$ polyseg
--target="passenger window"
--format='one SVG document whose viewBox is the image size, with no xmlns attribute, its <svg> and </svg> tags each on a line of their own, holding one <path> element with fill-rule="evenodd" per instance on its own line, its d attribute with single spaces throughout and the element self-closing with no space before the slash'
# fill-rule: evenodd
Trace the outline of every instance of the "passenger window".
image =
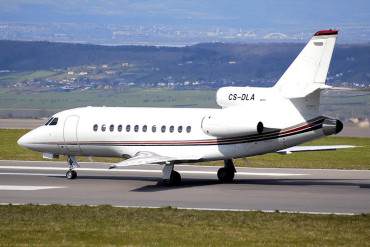
<svg viewBox="0 0 370 247">
<path fill-rule="evenodd" d="M 142 131 L 145 132 L 147 131 L 147 125 L 145 125 L 142 127 Z"/>
<path fill-rule="evenodd" d="M 126 131 L 129 132 L 130 132 L 130 127 L 131 129 L 130 125 L 127 125 L 126 127 Z"/>
<path fill-rule="evenodd" d="M 170 126 L 169 130 L 172 134 L 174 131 L 174 126 Z"/>
<path fill-rule="evenodd" d="M 114 125 L 113 124 L 109 126 L 111 127 L 109 128 L 111 132 L 114 131 Z"/>
<path fill-rule="evenodd" d="M 45 126 L 49 124 L 53 119 L 53 117 L 49 119 L 45 124 Z"/>
<path fill-rule="evenodd" d="M 139 128 L 139 126 L 137 125 L 134 126 L 134 131 L 137 132 L 138 132 Z"/>
<path fill-rule="evenodd" d="M 166 130 L 166 126 L 164 124 L 161 128 L 161 132 L 164 133 Z"/>
<path fill-rule="evenodd" d="M 156 132 L 156 125 L 153 125 L 152 128 L 152 132 Z"/>
<path fill-rule="evenodd" d="M 189 133 L 191 132 L 191 126 L 187 126 L 186 128 L 186 132 Z"/>
<path fill-rule="evenodd" d="M 54 118 L 50 123 L 49 125 L 53 125 L 53 126 L 57 125 L 58 122 L 58 118 Z"/>
<path fill-rule="evenodd" d="M 101 127 L 101 129 L 104 133 L 106 129 L 106 125 L 104 123 Z"/>
<path fill-rule="evenodd" d="M 93 127 L 93 130 L 96 131 L 98 130 L 98 125 L 96 123 Z"/>
<path fill-rule="evenodd" d="M 181 133 L 183 128 L 184 127 L 180 126 L 178 128 L 178 132 Z"/>
<path fill-rule="evenodd" d="M 122 130 L 122 125 L 118 125 L 117 129 L 120 133 Z"/>
</svg>

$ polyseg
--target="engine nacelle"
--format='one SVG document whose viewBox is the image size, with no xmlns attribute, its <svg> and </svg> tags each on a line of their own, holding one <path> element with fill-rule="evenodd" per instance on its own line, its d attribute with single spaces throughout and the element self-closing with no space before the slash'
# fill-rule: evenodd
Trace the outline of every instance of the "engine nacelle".
<svg viewBox="0 0 370 247">
<path fill-rule="evenodd" d="M 243 116 L 232 115 L 227 112 L 220 112 L 213 114 L 209 115 L 203 118 L 202 125 L 202 129 L 206 134 L 211 135 L 217 137 L 229 137 L 263 133 L 264 129 L 264 126 L 262 122 L 252 118 Z"/>
</svg>

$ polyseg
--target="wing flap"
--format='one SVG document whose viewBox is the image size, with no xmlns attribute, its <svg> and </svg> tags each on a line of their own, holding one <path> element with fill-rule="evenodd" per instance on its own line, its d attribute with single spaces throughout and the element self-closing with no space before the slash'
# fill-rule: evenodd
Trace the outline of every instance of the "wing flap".
<svg viewBox="0 0 370 247">
<path fill-rule="evenodd" d="M 149 152 L 138 152 L 136 155 L 131 158 L 125 160 L 121 162 L 112 165 L 108 168 L 110 169 L 122 167 L 135 166 L 139 165 L 152 164 L 163 164 L 167 162 L 171 162 L 177 160 L 176 158 L 166 156 L 162 156 L 155 153 Z"/>
<path fill-rule="evenodd" d="M 281 150 L 277 151 L 277 153 L 282 154 L 290 154 L 296 152 L 303 152 L 322 151 L 334 151 L 338 149 L 354 148 L 357 146 L 347 145 L 328 145 L 326 146 L 296 146 Z"/>
</svg>

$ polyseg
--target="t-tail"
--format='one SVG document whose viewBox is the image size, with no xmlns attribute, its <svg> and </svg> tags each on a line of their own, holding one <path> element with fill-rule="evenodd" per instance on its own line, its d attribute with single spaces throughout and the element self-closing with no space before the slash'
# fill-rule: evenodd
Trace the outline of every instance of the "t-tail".
<svg viewBox="0 0 370 247">
<path fill-rule="evenodd" d="M 325 84 L 329 67 L 338 33 L 338 30 L 323 30 L 315 33 L 315 34 L 294 61 L 289 67 L 279 80 L 274 87 L 285 97 L 292 99 L 305 97 L 316 91 L 329 88 Z"/>
<path fill-rule="evenodd" d="M 247 119 L 237 119 L 241 126 L 245 126 L 247 122 L 253 120 L 254 122 L 250 124 L 257 133 L 263 133 L 266 129 L 270 130 L 281 129 L 285 126 L 293 125 L 304 121 L 308 122 L 320 116 L 320 94 L 322 90 L 332 89 L 332 87 L 325 84 L 338 32 L 335 30 L 323 30 L 315 33 L 311 39 L 289 67 L 274 86 L 269 88 L 253 87 L 228 87 L 220 88 L 217 93 L 216 98 L 218 105 L 225 109 L 223 115 L 217 116 L 227 122 L 241 115 Z M 323 125 L 325 135 L 335 134 L 340 132 L 344 125 L 339 120 L 326 117 Z M 209 119 L 216 121 L 218 117 L 215 116 Z M 258 128 L 260 121 L 264 128 Z M 226 123 L 219 125 L 224 127 Z M 239 114 L 242 112 L 247 114 Z M 234 126 L 234 130 L 238 129 Z"/>
</svg>

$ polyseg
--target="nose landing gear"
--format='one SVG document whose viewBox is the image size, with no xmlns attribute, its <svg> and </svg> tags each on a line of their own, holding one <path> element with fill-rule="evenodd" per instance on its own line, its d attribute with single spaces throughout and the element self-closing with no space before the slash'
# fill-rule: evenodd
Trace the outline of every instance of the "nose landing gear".
<svg viewBox="0 0 370 247">
<path fill-rule="evenodd" d="M 77 178 L 77 173 L 74 169 L 78 167 L 80 167 L 76 160 L 75 156 L 68 156 L 68 161 L 69 169 L 66 173 L 66 178 L 69 179 L 73 179 Z"/>
<path fill-rule="evenodd" d="M 77 172 L 74 170 L 68 170 L 66 173 L 66 178 L 69 179 L 75 179 L 77 176 Z"/>
</svg>

